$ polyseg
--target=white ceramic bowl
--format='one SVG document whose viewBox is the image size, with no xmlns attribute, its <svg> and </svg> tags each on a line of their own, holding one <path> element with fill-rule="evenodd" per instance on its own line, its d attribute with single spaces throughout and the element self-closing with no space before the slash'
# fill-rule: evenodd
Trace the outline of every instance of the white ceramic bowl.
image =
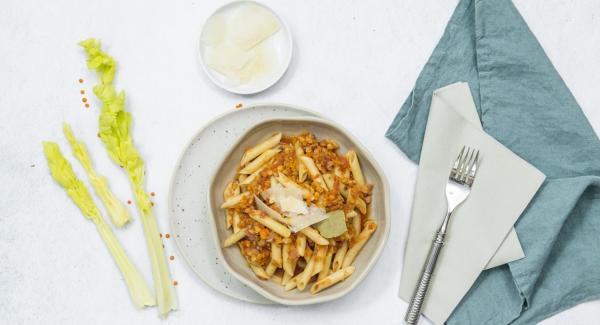
<svg viewBox="0 0 600 325">
<path fill-rule="evenodd" d="M 208 194 L 209 212 L 212 216 L 215 245 L 220 248 L 217 251 L 226 268 L 239 280 L 265 297 L 277 303 L 289 305 L 301 305 L 319 303 L 336 299 L 348 293 L 361 282 L 376 262 L 386 243 L 390 227 L 389 204 L 389 187 L 384 174 L 368 150 L 340 126 L 330 121 L 317 118 L 300 117 L 294 118 L 267 120 L 257 124 L 243 135 L 237 143 L 225 157 L 210 183 Z M 373 191 L 371 207 L 371 217 L 377 221 L 378 228 L 369 241 L 364 247 L 353 264 L 357 269 L 347 280 L 312 296 L 307 288 L 302 292 L 295 290 L 286 292 L 282 286 L 270 281 L 259 280 L 248 266 L 237 247 L 222 248 L 222 241 L 232 233 L 225 226 L 225 212 L 219 208 L 223 201 L 222 194 L 227 184 L 233 179 L 245 148 L 249 148 L 267 138 L 275 132 L 282 132 L 286 134 L 298 134 L 305 131 L 311 132 L 321 139 L 326 138 L 335 140 L 340 146 L 340 152 L 344 153 L 350 149 L 354 149 L 357 153 L 366 180 L 373 185 Z"/>
<path fill-rule="evenodd" d="M 245 4 L 250 3 L 257 5 L 266 9 L 279 21 L 281 27 L 279 31 L 264 41 L 270 47 L 274 50 L 275 55 L 275 59 L 278 63 L 278 68 L 276 72 L 268 78 L 262 78 L 250 82 L 246 84 L 232 85 L 227 81 L 227 78 L 209 67 L 204 61 L 205 46 L 201 40 L 199 43 L 200 56 L 199 60 L 202 67 L 209 78 L 214 84 L 223 89 L 230 92 L 243 95 L 248 95 L 261 92 L 273 86 L 278 80 L 282 78 L 291 62 L 293 49 L 292 35 L 290 29 L 281 16 L 264 4 L 252 1 L 235 1 L 226 4 L 216 10 L 207 20 L 207 23 L 214 15 L 221 14 L 227 14 Z M 204 33 L 204 26 L 201 35 Z"/>
</svg>

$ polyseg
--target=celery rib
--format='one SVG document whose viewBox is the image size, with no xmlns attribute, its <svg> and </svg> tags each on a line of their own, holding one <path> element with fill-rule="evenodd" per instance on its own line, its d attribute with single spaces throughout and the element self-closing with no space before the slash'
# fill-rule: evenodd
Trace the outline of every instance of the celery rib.
<svg viewBox="0 0 600 325">
<path fill-rule="evenodd" d="M 84 144 L 75 138 L 70 127 L 67 123 L 63 123 L 63 132 L 71 147 L 74 155 L 84 168 L 85 171 L 96 193 L 103 203 L 113 224 L 119 228 L 123 227 L 126 223 L 130 222 L 132 218 L 124 204 L 119 201 L 111 191 L 106 178 L 96 173 L 93 167 L 90 156 Z"/>
<path fill-rule="evenodd" d="M 85 217 L 94 223 L 100 235 L 112 256 L 124 278 L 131 298 L 135 306 L 139 308 L 146 306 L 156 306 L 156 300 L 149 287 L 137 269 L 127 255 L 124 249 L 109 226 L 102 217 L 89 192 L 85 186 L 76 176 L 70 164 L 62 154 L 57 144 L 52 142 L 43 142 L 44 151 L 52 177 L 64 188 L 69 196 Z"/>
<path fill-rule="evenodd" d="M 125 170 L 127 174 L 132 187 L 142 223 L 150 257 L 159 313 L 163 315 L 176 308 L 176 298 L 170 275 L 155 216 L 152 211 L 151 203 L 144 189 L 144 163 L 133 142 L 130 132 L 131 114 L 125 110 L 125 95 L 123 91 L 117 92 L 113 84 L 116 67 L 116 63 L 113 58 L 101 50 L 100 42 L 94 39 L 89 39 L 79 43 L 86 51 L 88 68 L 96 71 L 99 82 L 93 89 L 94 93 L 102 103 L 101 113 L 99 119 L 99 134 L 111 159 Z"/>
</svg>

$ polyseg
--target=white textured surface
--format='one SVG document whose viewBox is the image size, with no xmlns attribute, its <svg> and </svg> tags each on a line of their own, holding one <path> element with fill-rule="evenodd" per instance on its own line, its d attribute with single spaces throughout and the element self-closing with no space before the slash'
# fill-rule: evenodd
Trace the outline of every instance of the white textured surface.
<svg viewBox="0 0 600 325">
<path fill-rule="evenodd" d="M 49 177 L 41 151 L 41 139 L 58 140 L 65 150 L 60 123 L 66 119 L 90 147 L 98 170 L 108 176 L 117 195 L 124 200 L 131 197 L 126 179 L 115 165 L 110 162 L 96 136 L 97 101 L 92 100 L 92 110 L 83 109 L 77 79 L 83 76 L 88 94 L 95 79 L 86 69 L 76 42 L 88 36 L 98 36 L 120 63 L 117 85 L 128 92 L 129 108 L 134 114 L 134 138 L 148 165 L 148 190 L 156 192 L 157 214 L 163 232 L 167 231 L 167 194 L 170 175 L 182 147 L 204 122 L 241 102 L 284 101 L 312 108 L 346 126 L 371 149 L 388 175 L 394 199 L 392 204 L 393 218 L 391 237 L 379 263 L 356 291 L 335 302 L 309 307 L 258 306 L 229 299 L 204 285 L 179 259 L 172 241 L 165 241 L 167 252 L 176 258 L 171 262 L 173 277 L 179 281 L 180 310 L 170 315 L 166 323 L 249 324 L 294 324 L 307 321 L 335 324 L 356 324 L 360 322 L 400 324 L 406 305 L 396 297 L 416 169 L 383 135 L 443 31 L 457 1 L 435 0 L 407 1 L 264 1 L 288 21 L 295 40 L 294 58 L 287 74 L 274 88 L 250 98 L 227 94 L 210 84 L 197 63 L 199 31 L 205 18 L 224 1 L 53 1 L 5 0 L 0 7 L 0 171 L 0 320 L 6 324 L 139 324 L 158 323 L 156 309 L 135 311 L 119 275 L 99 237 Z M 519 0 L 515 3 L 583 108 L 595 130 L 600 132 L 600 73 L 600 2 L 593 0 Z M 149 280 L 150 273 L 141 226 L 137 218 L 133 225 L 117 234 Z M 600 301 L 584 304 L 545 320 L 544 324 L 595 324 L 600 316 Z"/>
</svg>

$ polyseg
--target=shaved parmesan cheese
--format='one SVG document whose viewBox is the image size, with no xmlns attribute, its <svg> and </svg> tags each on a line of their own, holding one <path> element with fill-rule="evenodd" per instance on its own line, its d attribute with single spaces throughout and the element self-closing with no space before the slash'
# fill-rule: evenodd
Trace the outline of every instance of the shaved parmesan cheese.
<svg viewBox="0 0 600 325">
<path fill-rule="evenodd" d="M 290 213 L 303 214 L 307 214 L 308 212 L 308 208 L 306 204 L 302 199 L 298 199 L 293 197 L 286 196 L 279 199 L 279 204 L 281 209 Z"/>
<path fill-rule="evenodd" d="M 297 232 L 309 226 L 328 218 L 324 210 L 314 205 L 308 206 L 303 199 L 302 193 L 299 189 L 291 187 L 285 187 L 276 181 L 272 179 L 271 187 L 262 193 L 262 196 L 269 200 L 269 202 L 276 204 L 280 209 L 288 218 L 286 219 L 290 229 L 294 232 Z M 259 209 L 266 209 L 262 205 L 257 202 Z"/>
<path fill-rule="evenodd" d="M 205 52 L 205 60 L 208 66 L 218 72 L 228 77 L 237 77 L 237 72 L 247 64 L 251 58 L 250 54 L 235 47 L 225 44 L 218 45 L 220 46 L 207 48 Z"/>
<path fill-rule="evenodd" d="M 297 232 L 307 227 L 324 220 L 327 218 L 327 215 L 323 209 L 321 209 L 314 205 L 311 205 L 308 209 L 308 213 L 303 215 L 301 214 L 296 214 L 290 213 L 289 217 L 290 223 L 289 221 L 290 228 L 293 232 Z"/>
<path fill-rule="evenodd" d="M 263 7 L 252 3 L 249 3 L 239 8 L 233 15 L 229 25 L 232 43 L 241 49 L 248 50 L 252 48 L 278 31 L 281 28 L 279 22 L 273 14 Z"/>
<path fill-rule="evenodd" d="M 225 38 L 227 31 L 227 22 L 224 16 L 220 14 L 215 14 L 207 21 L 202 33 L 201 39 L 203 43 L 210 46 L 215 47 L 221 44 Z"/>
<path fill-rule="evenodd" d="M 267 9 L 254 3 L 241 5 L 232 11 L 215 14 L 207 22 L 202 32 L 201 40 L 203 45 L 203 59 L 207 66 L 225 78 L 225 82 L 233 86 L 245 85 L 251 82 L 262 82 L 272 76 L 277 70 L 281 63 L 278 57 L 276 48 L 267 40 L 281 28 L 278 18 Z"/>
</svg>

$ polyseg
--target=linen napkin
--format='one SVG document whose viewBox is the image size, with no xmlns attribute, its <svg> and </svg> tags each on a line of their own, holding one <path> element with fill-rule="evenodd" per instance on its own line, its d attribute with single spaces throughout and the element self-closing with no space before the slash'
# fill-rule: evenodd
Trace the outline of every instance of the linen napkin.
<svg viewBox="0 0 600 325">
<path fill-rule="evenodd" d="M 477 118 L 476 110 L 467 83 L 457 83 L 435 91 L 432 98 L 428 120 L 422 148 L 419 172 L 415 193 L 412 216 L 404 259 L 400 293 L 404 300 L 409 301 L 419 280 L 420 274 L 435 233 L 441 223 L 446 210 L 445 187 L 451 167 L 462 146 L 466 145 L 480 150 L 481 163 L 470 196 L 455 212 L 451 219 L 444 247 L 439 257 L 438 262 L 422 312 L 437 324 L 441 324 L 447 319 L 482 271 L 491 260 L 500 247 L 510 247 L 516 245 L 516 253 L 522 253 L 517 241 L 500 246 L 510 233 L 513 225 L 542 184 L 545 176 L 535 168 L 511 152 L 482 130 Z"/>
<path fill-rule="evenodd" d="M 510 0 L 461 0 L 458 5 L 440 41 L 419 77 L 413 90 L 386 134 L 412 161 L 419 162 L 432 93 L 436 88 L 462 80 L 469 83 L 484 130 L 512 151 L 535 166 L 548 177 L 516 224 L 515 228 L 524 251 L 525 258 L 483 272 L 446 322 L 450 324 L 532 324 L 579 303 L 600 297 L 600 259 L 597 252 L 600 242 L 600 142 L 575 100 Z"/>
</svg>

